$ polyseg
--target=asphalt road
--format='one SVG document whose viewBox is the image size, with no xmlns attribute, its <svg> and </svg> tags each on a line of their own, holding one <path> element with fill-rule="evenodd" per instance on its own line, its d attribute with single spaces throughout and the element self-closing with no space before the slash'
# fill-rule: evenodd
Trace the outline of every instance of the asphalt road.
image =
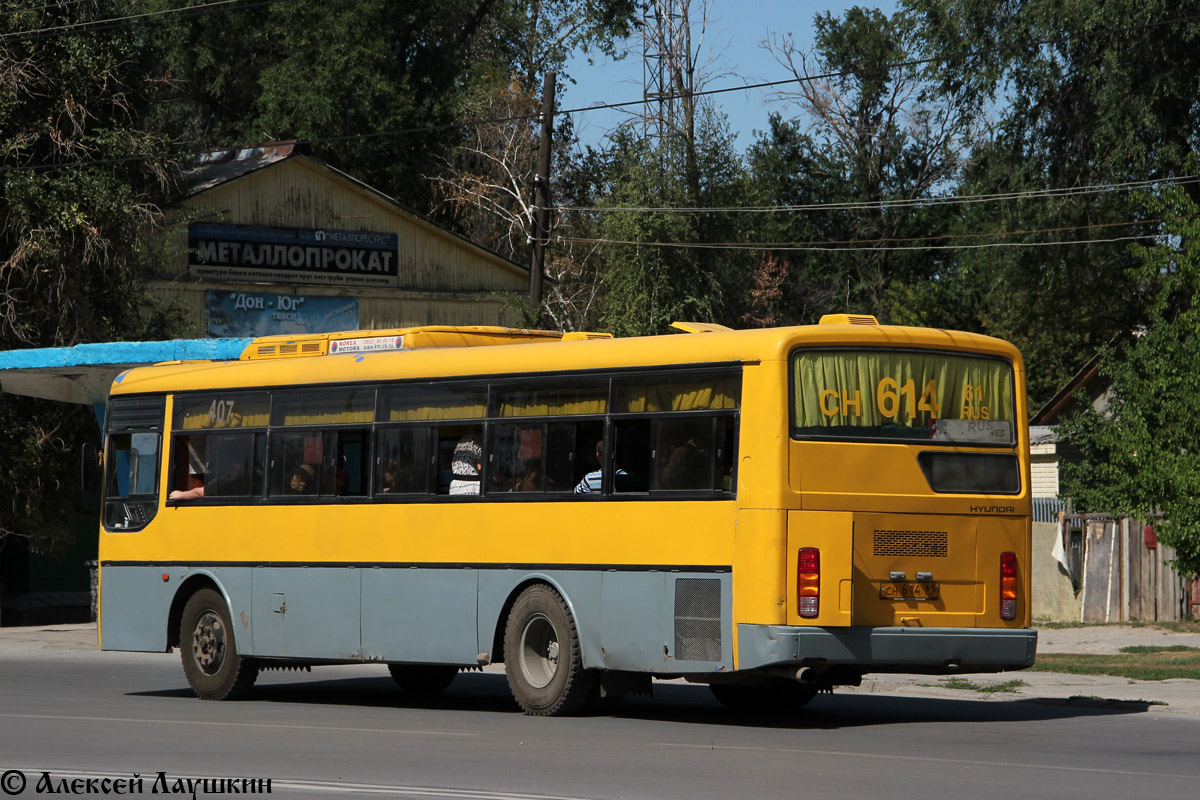
<svg viewBox="0 0 1200 800">
<path fill-rule="evenodd" d="M 415 703 L 396 690 L 383 667 L 317 667 L 312 673 L 264 672 L 252 700 L 218 703 L 195 700 L 185 685 L 177 655 L 0 650 L 0 773 L 17 769 L 26 779 L 25 797 L 32 797 L 43 772 L 50 773 L 53 788 L 87 787 L 85 780 L 142 778 L 141 794 L 150 794 L 161 771 L 174 789 L 177 777 L 271 778 L 274 797 L 531 798 L 865 798 L 1026 798 L 1191 797 L 1200 783 L 1200 719 L 1132 709 L 1107 709 L 1051 704 L 855 694 L 820 696 L 799 716 L 785 724 L 753 724 L 727 714 L 701 686 L 657 684 L 654 697 L 627 699 L 615 716 L 568 719 L 529 718 L 517 711 L 501 674 L 464 673 L 434 702 Z M 0 791 L 16 787 L 17 777 L 3 774 Z"/>
</svg>

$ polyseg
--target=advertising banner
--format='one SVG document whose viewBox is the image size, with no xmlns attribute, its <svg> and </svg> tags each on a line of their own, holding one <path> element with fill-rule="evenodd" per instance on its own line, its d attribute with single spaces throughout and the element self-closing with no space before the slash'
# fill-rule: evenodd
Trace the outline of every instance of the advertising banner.
<svg viewBox="0 0 1200 800">
<path fill-rule="evenodd" d="M 253 337 L 284 334 L 325 333 L 358 329 L 358 299 L 354 298 L 255 293 L 208 290 L 206 294 L 206 318 L 207 336 L 214 338 Z"/>
<path fill-rule="evenodd" d="M 263 282 L 390 287 L 398 286 L 397 234 L 328 230 L 291 229 L 218 223 L 191 223 L 189 227 L 189 276 L 198 280 L 233 282 Z"/>
</svg>

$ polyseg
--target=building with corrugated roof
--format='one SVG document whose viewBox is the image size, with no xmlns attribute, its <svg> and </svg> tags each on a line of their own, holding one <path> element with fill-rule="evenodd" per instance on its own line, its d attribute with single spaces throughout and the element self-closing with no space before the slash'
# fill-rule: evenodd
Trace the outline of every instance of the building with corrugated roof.
<svg viewBox="0 0 1200 800">
<path fill-rule="evenodd" d="M 303 142 L 283 142 L 206 153 L 184 177 L 188 188 L 184 198 L 173 210 L 168 254 L 150 288 L 162 300 L 181 302 L 187 316 L 186 336 L 232 337 L 429 325 L 518 325 L 520 304 L 528 300 L 529 270 L 425 219 L 396 200 L 316 158 Z"/>
</svg>

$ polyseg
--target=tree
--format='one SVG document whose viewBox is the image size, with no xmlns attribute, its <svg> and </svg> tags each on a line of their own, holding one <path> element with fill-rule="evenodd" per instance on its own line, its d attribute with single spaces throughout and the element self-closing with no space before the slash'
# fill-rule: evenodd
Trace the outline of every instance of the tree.
<svg viewBox="0 0 1200 800">
<path fill-rule="evenodd" d="M 321 157 L 418 210 L 429 211 L 436 205 L 431 183 L 431 163 L 455 163 L 457 146 L 475 144 L 467 128 L 457 125 L 483 108 L 499 105 L 515 79 L 523 96 L 539 93 L 542 72 L 560 67 L 572 51 L 593 48 L 611 52 L 615 41 L 628 32 L 634 11 L 633 0 L 409 0 L 352 0 L 336 3 L 296 1 L 178 20 L 162 27 L 162 48 L 172 93 L 167 126 L 193 146 L 242 144 L 281 139 L 338 140 L 316 148 Z M 456 224 L 455 205 L 442 205 L 441 221 Z"/>
<path fill-rule="evenodd" d="M 1134 263 L 1124 241 L 1106 241 L 1146 232 L 1143 214 L 1128 192 L 1087 192 L 1082 187 L 1166 178 L 1180 174 L 1200 128 L 1200 105 L 1195 103 L 1200 76 L 1200 21 L 1180 14 L 1178 5 L 1164 0 L 1090 0 L 1068 3 L 1028 3 L 1011 0 L 906 0 L 904 8 L 920 17 L 921 55 L 929 58 L 943 90 L 958 92 L 973 117 L 992 120 L 971 149 L 970 165 L 957 191 L 964 194 L 1013 193 L 1014 200 L 967 205 L 952 228 L 956 233 L 996 234 L 995 247 L 960 252 L 938 271 L 939 281 L 918 308 L 918 320 L 932 325 L 961 321 L 1019 345 L 1030 368 L 1029 392 L 1034 405 L 1050 397 L 1103 343 L 1140 322 L 1142 311 L 1130 270 Z M 1075 194 L 1048 198 L 1027 193 L 1075 188 Z M 1026 242 L 1060 242 L 1053 247 L 1027 247 Z M 1038 231 L 1024 236 L 1002 235 L 1009 231 Z"/>
<path fill-rule="evenodd" d="M 799 115 L 791 120 L 772 114 L 769 128 L 750 149 L 748 155 L 760 204 L 829 206 L 794 215 L 782 213 L 762 217 L 760 240 L 828 247 L 827 252 L 776 252 L 786 274 L 773 314 L 786 322 L 814 322 L 819 314 L 844 310 L 873 314 L 886 321 L 911 322 L 898 298 L 906 297 L 906 287 L 928 283 L 934 274 L 930 254 L 906 252 L 902 241 L 936 228 L 945 217 L 936 206 L 919 204 L 956 180 L 972 123 L 957 92 L 937 90 L 921 65 L 907 63 L 918 40 L 916 18 L 903 12 L 887 17 L 878 10 L 855 7 L 838 19 L 827 13 L 814 18 L 815 40 L 813 53 L 800 52 L 790 37 L 775 37 L 765 44 L 796 80 L 797 89 L 781 92 L 780 99 L 799 108 Z M 773 260 L 765 260 L 764 268 L 779 271 Z"/>
<path fill-rule="evenodd" d="M 577 246 L 598 243 L 593 273 L 603 279 L 596 316 L 599 326 L 618 335 L 643 335 L 666 332 L 671 321 L 688 320 L 736 324 L 741 316 L 740 303 L 755 251 L 725 249 L 722 243 L 738 241 L 744 235 L 728 211 L 714 210 L 745 203 L 744 171 L 723 118 L 704 105 L 694 149 L 701 178 L 697 194 L 690 193 L 684 170 L 686 147 L 660 138 L 646 138 L 629 126 L 613 133 L 605 150 L 588 152 L 569 181 L 571 206 L 597 209 L 591 214 L 573 214 L 572 239 Z"/>
<path fill-rule="evenodd" d="M 1068 417 L 1059 429 L 1063 439 L 1079 449 L 1080 458 L 1063 464 L 1064 493 L 1074 498 L 1078 506 L 1087 510 L 1124 513 L 1147 519 L 1161 513 L 1160 538 L 1176 550 L 1176 566 L 1183 574 L 1200 572 L 1200 209 L 1181 187 L 1172 187 L 1149 202 L 1149 212 L 1164 220 L 1158 245 L 1133 248 L 1139 262 L 1132 276 L 1146 291 L 1148 324 L 1122 343 L 1101 348 L 1100 374 L 1112 382 L 1109 408 L 1102 414 L 1089 406 Z"/>
<path fill-rule="evenodd" d="M 28 35 L 28 31 L 119 16 L 116 3 L 91 1 L 67 5 L 32 4 L 0 18 L 0 146 L 0 349 L 71 345 L 82 342 L 161 337 L 169 330 L 173 316 L 149 300 L 145 288 L 161 216 L 157 208 L 169 187 L 167 164 L 140 155 L 164 151 L 164 140 L 144 123 L 160 94 L 155 61 L 143 38 L 128 30 L 55 36 Z M 78 497 L 77 482 L 62 476 L 77 474 L 76 441 L 85 434 L 95 439 L 95 422 L 90 409 L 65 410 L 58 405 L 6 397 L 0 413 L 0 534 L 29 537 L 36 549 L 54 550 L 70 533 L 73 521 L 66 512 Z M 78 162 L 113 162 L 78 166 Z"/>
</svg>

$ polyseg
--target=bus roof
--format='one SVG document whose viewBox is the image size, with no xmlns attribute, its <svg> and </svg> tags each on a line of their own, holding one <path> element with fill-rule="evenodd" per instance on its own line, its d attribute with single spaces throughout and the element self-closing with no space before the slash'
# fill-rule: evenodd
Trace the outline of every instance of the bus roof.
<svg viewBox="0 0 1200 800">
<path fill-rule="evenodd" d="M 237 361 L 169 362 L 131 369 L 115 378 L 112 394 L 283 386 L 425 378 L 434 379 L 526 373 L 741 362 L 750 363 L 783 360 L 797 346 L 885 347 L 939 349 L 1004 357 L 1023 369 L 1017 348 L 1001 340 L 977 334 L 945 330 L 826 320 L 821 325 L 741 330 L 719 330 L 720 326 L 686 322 L 688 333 L 612 339 L 608 334 L 578 334 L 485 327 L 464 328 L 434 327 L 255 339 Z"/>
</svg>

